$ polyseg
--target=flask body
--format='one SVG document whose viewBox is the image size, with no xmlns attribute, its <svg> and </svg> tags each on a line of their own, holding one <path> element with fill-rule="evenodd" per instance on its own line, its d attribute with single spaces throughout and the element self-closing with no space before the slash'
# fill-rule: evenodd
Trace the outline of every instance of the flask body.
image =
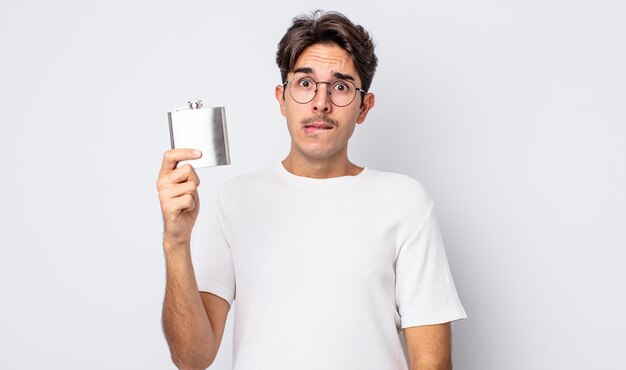
<svg viewBox="0 0 626 370">
<path fill-rule="evenodd" d="M 198 149 L 202 151 L 202 157 L 194 160 L 181 161 L 176 165 L 178 167 L 188 163 L 196 168 L 226 165 L 230 164 L 230 157 L 225 112 L 225 107 L 203 108 L 200 101 L 189 102 L 189 108 L 185 108 L 173 111 L 168 113 L 169 126 L 171 143 L 171 148 L 185 148 Z"/>
</svg>

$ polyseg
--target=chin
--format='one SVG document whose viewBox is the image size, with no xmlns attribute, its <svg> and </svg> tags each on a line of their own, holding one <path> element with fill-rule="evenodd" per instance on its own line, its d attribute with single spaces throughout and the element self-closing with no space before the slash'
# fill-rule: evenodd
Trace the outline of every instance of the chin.
<svg viewBox="0 0 626 370">
<path fill-rule="evenodd" d="M 318 146 L 311 146 L 309 147 L 299 147 L 298 150 L 301 154 L 304 157 L 315 160 L 326 160 L 332 158 L 336 155 L 339 150 L 335 148 L 322 147 Z"/>
</svg>

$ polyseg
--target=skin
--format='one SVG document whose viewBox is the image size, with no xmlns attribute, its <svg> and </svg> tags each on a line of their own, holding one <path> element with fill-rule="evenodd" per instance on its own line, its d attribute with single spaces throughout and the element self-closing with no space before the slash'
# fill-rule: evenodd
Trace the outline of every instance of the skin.
<svg viewBox="0 0 626 370">
<path fill-rule="evenodd" d="M 411 370 L 452 370 L 451 353 L 451 330 L 450 323 L 442 323 L 444 324 L 418 326 L 405 328 L 403 331 L 405 338 L 410 367 Z"/>
<path fill-rule="evenodd" d="M 176 168 L 176 164 L 180 161 L 199 158 L 202 153 L 195 153 L 190 149 L 175 149 L 165 152 L 157 182 L 157 186 L 164 224 L 163 247 L 166 263 L 166 288 L 162 314 L 163 329 L 170 351 L 172 360 L 179 369 L 205 369 L 213 362 L 221 342 L 227 316 L 230 306 L 226 300 L 209 293 L 199 292 L 191 260 L 190 245 L 191 232 L 198 215 L 200 203 L 197 190 L 200 182 L 195 170 L 189 164 Z"/>
<path fill-rule="evenodd" d="M 375 98 L 372 93 L 367 93 L 361 102 L 361 93 L 347 107 L 337 107 L 331 104 L 327 84 L 318 84 L 319 90 L 314 99 L 306 104 L 300 104 L 294 101 L 288 92 L 283 95 L 284 85 L 276 86 L 275 95 L 280 107 L 282 115 L 286 118 L 288 130 L 291 137 L 291 149 L 283 164 L 287 170 L 296 175 L 317 178 L 325 178 L 358 174 L 364 169 L 350 162 L 347 155 L 348 143 L 356 125 L 364 122 L 369 111 L 374 106 Z M 356 87 L 361 87 L 361 80 L 351 59 L 346 51 L 335 45 L 315 44 L 305 49 L 296 62 L 294 69 L 309 68 L 313 71 L 309 75 L 316 81 L 331 81 L 335 72 L 353 76 Z M 337 122 L 335 126 L 328 130 L 317 130 L 311 133 L 307 133 L 302 120 L 322 116 Z M 292 71 L 287 77 L 289 81 L 294 76 Z"/>
<path fill-rule="evenodd" d="M 166 262 L 166 290 L 162 314 L 163 328 L 173 361 L 179 369 L 205 369 L 212 363 L 219 349 L 230 305 L 224 299 L 210 293 L 199 292 L 191 261 L 190 246 L 191 232 L 199 212 L 200 202 L 197 191 L 200 181 L 194 169 L 189 164 L 176 168 L 177 163 L 184 160 L 200 158 L 201 153 L 195 153 L 190 149 L 174 149 L 165 152 L 157 183 L 164 225 L 163 245 Z M 362 124 L 375 101 L 374 95 L 368 92 L 362 100 L 360 93 L 347 107 L 337 107 L 331 104 L 327 92 L 328 84 L 319 84 L 319 90 L 314 100 L 304 105 L 295 102 L 288 93 L 283 97 L 283 85 L 277 85 L 275 93 L 291 137 L 291 149 L 283 164 L 287 170 L 296 175 L 315 178 L 325 178 L 356 175 L 364 169 L 349 161 L 347 154 L 348 142 L 357 124 Z M 411 370 L 451 370 L 450 355 L 450 323 L 404 328 Z M 316 44 L 304 50 L 298 59 L 295 68 L 311 68 L 311 77 L 316 81 L 331 81 L 335 72 L 353 76 L 356 87 L 361 87 L 361 81 L 350 57 L 344 50 L 334 45 L 324 45 Z M 303 121 L 313 122 L 311 116 L 323 123 L 332 122 L 332 128 L 325 130 L 307 130 Z"/>
</svg>

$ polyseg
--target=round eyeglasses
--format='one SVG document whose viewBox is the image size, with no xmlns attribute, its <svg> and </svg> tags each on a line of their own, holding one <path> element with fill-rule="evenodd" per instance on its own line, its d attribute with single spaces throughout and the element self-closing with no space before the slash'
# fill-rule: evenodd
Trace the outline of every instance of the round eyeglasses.
<svg viewBox="0 0 626 370">
<path fill-rule="evenodd" d="M 306 104 L 312 101 L 318 92 L 318 84 L 327 84 L 329 97 L 332 104 L 338 107 L 344 107 L 352 103 L 356 96 L 357 92 L 366 93 L 366 91 L 357 87 L 353 82 L 346 80 L 336 80 L 331 82 L 323 81 L 316 81 L 306 75 L 300 75 L 296 74 L 293 79 L 283 83 L 283 87 L 289 85 L 288 88 L 290 95 L 296 103 Z"/>
</svg>

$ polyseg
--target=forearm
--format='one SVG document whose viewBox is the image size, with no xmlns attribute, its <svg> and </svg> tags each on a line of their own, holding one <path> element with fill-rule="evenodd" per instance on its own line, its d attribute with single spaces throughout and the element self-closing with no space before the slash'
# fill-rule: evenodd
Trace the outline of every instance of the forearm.
<svg viewBox="0 0 626 370">
<path fill-rule="evenodd" d="M 423 359 L 418 359 L 411 364 L 410 370 L 452 370 L 452 361 L 448 358 L 421 358 Z"/>
<path fill-rule="evenodd" d="M 441 323 L 443 324 L 425 325 L 405 328 L 404 332 L 410 363 L 410 370 L 452 370 L 451 353 L 451 330 L 450 323 Z"/>
<path fill-rule="evenodd" d="M 172 360 L 179 369 L 206 369 L 211 363 L 216 355 L 212 353 L 215 339 L 212 328 L 200 297 L 192 265 L 189 246 L 182 248 L 174 248 L 165 241 L 164 246 L 167 268 L 166 289 L 162 315 L 163 329 L 170 349 Z"/>
</svg>

